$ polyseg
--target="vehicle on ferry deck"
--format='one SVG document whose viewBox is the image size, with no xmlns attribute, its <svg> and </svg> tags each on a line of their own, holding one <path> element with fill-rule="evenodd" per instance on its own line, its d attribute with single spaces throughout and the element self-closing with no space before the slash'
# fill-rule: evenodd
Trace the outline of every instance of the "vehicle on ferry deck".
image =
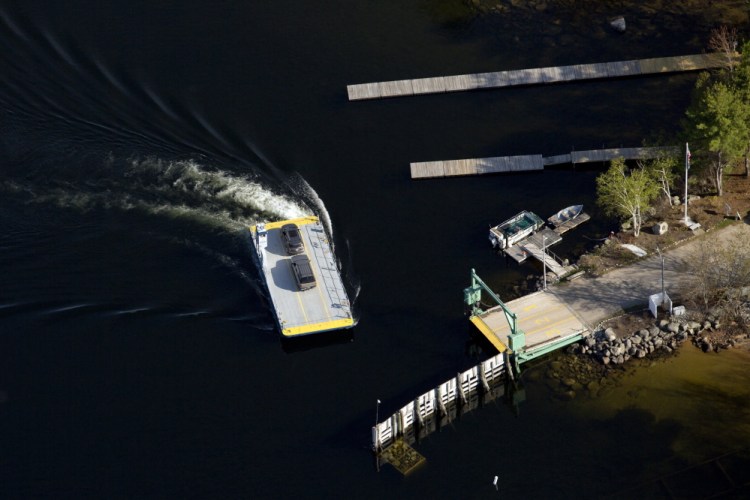
<svg viewBox="0 0 750 500">
<path fill-rule="evenodd" d="M 286 224 L 281 229 L 282 240 L 286 251 L 288 255 L 297 255 L 304 252 L 304 243 L 298 227 L 296 224 Z"/>
<path fill-rule="evenodd" d="M 316 287 L 316 281 L 309 259 L 306 255 L 302 254 L 300 255 L 296 255 L 291 258 L 291 266 L 295 279 L 296 284 L 301 291 L 307 290 Z"/>
</svg>

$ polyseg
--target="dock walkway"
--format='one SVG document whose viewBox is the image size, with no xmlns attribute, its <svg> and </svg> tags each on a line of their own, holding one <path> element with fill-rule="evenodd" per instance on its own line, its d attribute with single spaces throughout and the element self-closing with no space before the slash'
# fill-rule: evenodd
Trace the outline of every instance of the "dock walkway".
<svg viewBox="0 0 750 500">
<path fill-rule="evenodd" d="M 660 147 L 610 148 L 596 150 L 574 151 L 568 154 L 557 155 L 546 157 L 539 155 L 508 156 L 498 157 L 435 161 L 419 162 L 410 163 L 411 179 L 421 179 L 445 177 L 479 175 L 501 173 L 543 170 L 546 166 L 550 166 L 570 163 L 577 164 L 609 161 L 616 158 L 623 158 L 627 160 L 638 159 L 649 159 L 671 154 L 679 154 L 679 148 L 670 146 Z"/>
<path fill-rule="evenodd" d="M 524 246 L 525 251 L 538 260 L 544 263 L 549 271 L 558 276 L 563 276 L 567 272 L 565 268 L 540 248 L 533 243 L 526 243 Z"/>
<path fill-rule="evenodd" d="M 514 245 L 503 250 L 504 253 L 519 263 L 525 262 L 529 257 L 533 257 L 547 266 L 547 270 L 560 278 L 570 273 L 575 270 L 575 266 L 570 265 L 566 265 L 553 255 L 550 255 L 549 248 L 553 245 L 562 241 L 561 232 L 558 232 L 559 227 L 554 229 L 543 229 L 518 242 Z M 590 219 L 587 214 L 583 213 L 571 222 L 575 221 L 583 216 L 585 216 L 580 222 L 568 228 L 571 229 Z"/>
<path fill-rule="evenodd" d="M 577 227 L 586 221 L 590 220 L 590 216 L 582 211 L 576 218 L 567 221 L 555 227 L 553 231 L 559 235 L 564 234 L 564 233 Z"/>
<path fill-rule="evenodd" d="M 438 161 L 418 162 L 410 164 L 411 176 L 414 179 L 444 177 L 477 175 L 512 172 L 543 170 L 544 166 L 542 155 L 527 155 L 525 156 L 509 156 L 485 158 Z"/>
<path fill-rule="evenodd" d="M 711 53 L 599 63 L 525 69 L 484 73 L 357 84 L 347 86 L 348 97 L 350 101 L 474 90 L 526 85 L 542 84 L 597 79 L 626 77 L 667 73 L 694 71 L 720 67 L 726 64 L 725 55 L 717 53 Z"/>
</svg>

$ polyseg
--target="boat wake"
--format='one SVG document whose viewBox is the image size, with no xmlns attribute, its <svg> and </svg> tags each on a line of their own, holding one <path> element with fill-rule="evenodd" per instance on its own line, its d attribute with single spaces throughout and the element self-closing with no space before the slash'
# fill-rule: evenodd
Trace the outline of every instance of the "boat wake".
<svg viewBox="0 0 750 500">
<path fill-rule="evenodd" d="M 335 251 L 333 239 L 333 228 L 330 216 L 322 200 L 317 193 L 301 175 L 297 174 L 291 185 L 295 191 L 307 204 L 312 205 L 314 211 L 323 224 L 328 234 L 331 238 L 331 248 Z"/>
<path fill-rule="evenodd" d="M 84 211 L 99 209 L 112 209 L 124 211 L 139 211 L 144 213 L 177 219 L 186 219 L 232 231 L 240 230 L 259 221 L 300 217 L 309 213 L 310 208 L 287 195 L 276 193 L 251 178 L 216 169 L 211 169 L 193 160 L 169 161 L 152 158 L 119 161 L 109 158 L 104 161 L 104 167 L 96 171 L 95 175 L 68 177 L 58 170 L 54 178 L 40 175 L 30 179 L 24 178 L 11 179 L 0 182 L 0 188 L 7 193 L 14 193 L 28 203 L 50 204 L 62 208 Z"/>
</svg>

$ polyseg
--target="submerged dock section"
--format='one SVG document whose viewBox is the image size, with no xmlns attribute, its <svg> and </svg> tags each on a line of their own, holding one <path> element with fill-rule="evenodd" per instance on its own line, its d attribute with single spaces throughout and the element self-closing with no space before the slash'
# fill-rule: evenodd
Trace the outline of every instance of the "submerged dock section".
<svg viewBox="0 0 750 500">
<path fill-rule="evenodd" d="M 580 80 L 628 77 L 657 74 L 695 71 L 726 66 L 726 55 L 717 53 L 709 53 L 611 62 L 513 70 L 484 73 L 367 83 L 347 86 L 348 97 L 350 101 L 398 97 L 517 86 L 566 82 Z"/>
</svg>

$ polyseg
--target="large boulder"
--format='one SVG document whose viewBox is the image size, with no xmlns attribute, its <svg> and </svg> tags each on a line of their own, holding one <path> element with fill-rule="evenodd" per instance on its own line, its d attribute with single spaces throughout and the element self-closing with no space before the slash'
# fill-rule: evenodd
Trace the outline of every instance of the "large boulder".
<svg viewBox="0 0 750 500">
<path fill-rule="evenodd" d="M 610 26 L 616 31 L 621 33 L 626 31 L 626 22 L 623 16 L 620 16 L 615 18 L 610 21 Z"/>
<path fill-rule="evenodd" d="M 661 235 L 665 234 L 668 230 L 668 226 L 667 222 L 663 221 L 659 222 L 657 222 L 652 228 L 652 232 L 656 235 Z"/>
<path fill-rule="evenodd" d="M 615 332 L 612 328 L 608 328 L 604 331 L 604 335 L 607 341 L 614 341 L 617 337 L 616 333 Z"/>
</svg>

